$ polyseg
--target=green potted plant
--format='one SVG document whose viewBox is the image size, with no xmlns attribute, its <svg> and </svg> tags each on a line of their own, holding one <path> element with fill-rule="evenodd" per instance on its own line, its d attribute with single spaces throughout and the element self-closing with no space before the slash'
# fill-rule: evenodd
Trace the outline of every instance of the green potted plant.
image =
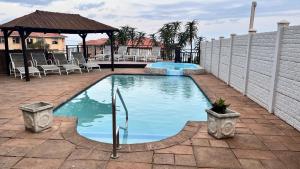
<svg viewBox="0 0 300 169">
<path fill-rule="evenodd" d="M 231 105 L 225 103 L 225 99 L 219 98 L 212 104 L 212 108 L 210 109 L 206 109 L 207 115 L 207 122 L 208 124 L 207 129 L 208 127 L 208 133 L 218 139 L 224 138 L 233 137 L 235 133 L 235 129 L 236 121 L 240 114 L 229 109 L 227 108 Z"/>
</svg>

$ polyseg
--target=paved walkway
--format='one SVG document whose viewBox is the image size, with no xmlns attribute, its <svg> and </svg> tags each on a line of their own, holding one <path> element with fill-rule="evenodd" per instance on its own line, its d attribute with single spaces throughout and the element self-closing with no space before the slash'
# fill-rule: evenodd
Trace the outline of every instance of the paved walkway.
<svg viewBox="0 0 300 169">
<path fill-rule="evenodd" d="M 206 122 L 188 122 L 179 134 L 163 141 L 145 144 L 124 145 L 119 159 L 114 160 L 110 159 L 111 145 L 90 141 L 78 135 L 75 128 L 76 124 L 73 118 L 55 118 L 53 127 L 37 135 L 24 130 L 22 117 L 18 107 L 21 103 L 44 100 L 58 105 L 97 80 L 111 73 L 108 69 L 90 73 L 65 75 L 61 76 L 51 75 L 41 79 L 33 78 L 31 82 L 26 83 L 13 77 L 0 76 L 0 168 L 54 169 L 58 168 L 69 169 L 119 168 L 134 169 L 175 169 L 216 168 L 275 168 L 282 169 L 286 168 L 295 169 L 300 169 L 300 133 L 287 124 L 225 84 L 211 75 L 192 76 L 211 100 L 222 96 L 231 104 L 231 108 L 241 113 L 237 126 L 237 134 L 233 139 L 216 140 L 207 134 Z M 143 73 L 143 69 L 117 69 L 114 73 Z"/>
</svg>

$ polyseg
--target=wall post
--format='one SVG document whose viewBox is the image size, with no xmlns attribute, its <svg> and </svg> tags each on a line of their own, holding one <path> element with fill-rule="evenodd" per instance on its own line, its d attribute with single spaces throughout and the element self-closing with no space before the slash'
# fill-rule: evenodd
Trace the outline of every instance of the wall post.
<svg viewBox="0 0 300 169">
<path fill-rule="evenodd" d="M 228 72 L 227 72 L 228 74 L 227 85 L 231 84 L 230 83 L 231 74 L 232 60 L 233 47 L 234 43 L 234 39 L 236 35 L 237 34 L 231 34 L 230 37 L 231 35 L 230 46 L 230 51 L 228 61 Z"/>
<path fill-rule="evenodd" d="M 281 41 L 283 37 L 284 28 L 288 27 L 289 26 L 289 22 L 285 20 L 281 20 L 283 21 L 278 22 L 277 32 L 275 49 L 273 62 L 272 69 L 270 91 L 268 107 L 268 111 L 271 113 L 273 113 L 274 109 L 275 97 L 277 81 L 278 81 L 278 71 L 280 59 L 281 49 Z"/>
<path fill-rule="evenodd" d="M 210 62 L 210 71 L 208 72 L 212 73 L 212 65 L 213 51 L 213 45 L 214 47 L 213 42 L 215 40 L 213 37 L 211 40 L 211 49 Z"/>
<path fill-rule="evenodd" d="M 219 46 L 219 53 L 218 58 L 219 56 L 218 61 L 218 72 L 217 76 L 219 79 L 220 75 L 220 70 L 221 56 L 222 42 L 222 40 L 225 38 L 222 36 L 220 37 L 219 38 L 220 43 Z"/>
<path fill-rule="evenodd" d="M 245 69 L 244 76 L 244 86 L 243 95 L 246 95 L 247 91 L 248 84 L 249 74 L 250 69 L 249 71 L 250 60 L 251 50 L 253 36 L 255 35 L 256 31 L 257 30 L 251 29 L 250 31 L 249 29 L 248 38 L 248 44 L 247 48 L 246 61 L 244 71 Z"/>
</svg>

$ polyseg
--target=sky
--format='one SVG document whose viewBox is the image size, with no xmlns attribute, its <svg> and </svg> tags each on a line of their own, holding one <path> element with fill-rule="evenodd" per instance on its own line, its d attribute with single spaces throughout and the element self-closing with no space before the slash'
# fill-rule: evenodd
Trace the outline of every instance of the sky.
<svg viewBox="0 0 300 169">
<path fill-rule="evenodd" d="M 137 28 L 138 31 L 142 31 L 148 34 L 155 33 L 165 23 L 176 21 L 186 22 L 194 19 L 198 21 L 199 36 L 203 36 L 208 39 L 213 38 L 217 38 L 221 36 L 228 37 L 231 33 L 242 34 L 246 34 L 248 30 L 250 11 L 252 0 L 150 0 L 60 0 L 0 0 L 0 24 L 7 22 L 13 19 L 38 10 L 43 10 L 56 12 L 75 13 L 118 28 L 121 26 L 128 25 Z M 254 28 L 259 32 L 276 31 L 278 21 L 285 20 L 289 21 L 293 25 L 300 25 L 300 0 L 257 0 L 257 4 Z M 77 44 L 82 41 L 78 35 L 69 35 L 66 40 L 67 44 Z M 106 36 L 100 34 L 89 34 L 86 39 L 95 39 Z"/>
</svg>

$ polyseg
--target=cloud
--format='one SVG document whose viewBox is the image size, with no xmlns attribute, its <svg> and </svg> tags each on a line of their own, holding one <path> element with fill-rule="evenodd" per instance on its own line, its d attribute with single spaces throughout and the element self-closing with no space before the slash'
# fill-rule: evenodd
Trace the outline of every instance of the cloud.
<svg viewBox="0 0 300 169">
<path fill-rule="evenodd" d="M 56 0 L 0 0 L 0 2 L 12 3 L 16 3 L 21 5 L 24 6 L 28 6 L 43 5 L 47 5 L 53 2 L 54 1 L 58 1 Z"/>
<path fill-rule="evenodd" d="M 105 4 L 105 2 L 101 2 L 97 3 L 82 3 L 75 7 L 76 9 L 84 11 L 85 10 L 93 9 L 103 7 Z"/>
</svg>

